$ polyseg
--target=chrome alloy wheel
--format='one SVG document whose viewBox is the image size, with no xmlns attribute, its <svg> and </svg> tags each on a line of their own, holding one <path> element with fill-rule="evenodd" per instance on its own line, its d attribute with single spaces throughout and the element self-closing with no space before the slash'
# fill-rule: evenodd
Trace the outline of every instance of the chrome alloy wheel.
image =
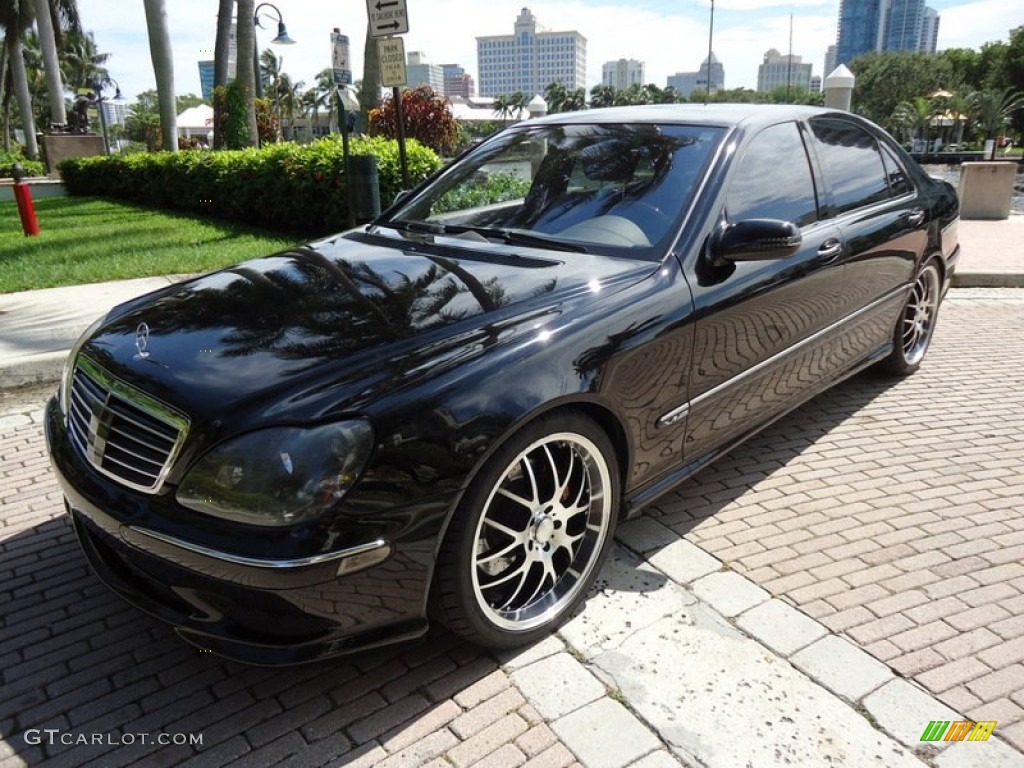
<svg viewBox="0 0 1024 768">
<path fill-rule="evenodd" d="M 931 339 L 939 304 L 940 296 L 939 276 L 937 268 L 933 265 L 928 265 L 921 273 L 915 282 L 904 312 L 901 329 L 903 357 L 908 365 L 918 365 L 925 355 Z"/>
<path fill-rule="evenodd" d="M 478 606 L 491 623 L 505 630 L 525 631 L 546 623 L 559 614 L 577 596 L 600 557 L 612 523 L 611 477 L 609 467 L 595 444 L 580 434 L 565 432 L 545 436 L 527 446 L 510 462 L 489 494 L 476 528 L 471 582 Z"/>
</svg>

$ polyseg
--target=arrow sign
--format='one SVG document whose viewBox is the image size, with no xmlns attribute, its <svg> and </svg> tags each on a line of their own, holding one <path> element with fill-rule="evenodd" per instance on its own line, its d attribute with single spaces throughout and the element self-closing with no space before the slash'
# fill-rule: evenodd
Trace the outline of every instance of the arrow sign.
<svg viewBox="0 0 1024 768">
<path fill-rule="evenodd" d="M 367 0 L 367 10 L 371 37 L 385 37 L 391 35 L 408 33 L 409 29 L 406 0 Z"/>
</svg>

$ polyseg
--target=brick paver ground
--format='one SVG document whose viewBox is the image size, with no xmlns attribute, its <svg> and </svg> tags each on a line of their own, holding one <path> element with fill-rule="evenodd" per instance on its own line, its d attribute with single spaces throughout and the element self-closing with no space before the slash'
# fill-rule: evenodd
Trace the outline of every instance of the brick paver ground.
<svg viewBox="0 0 1024 768">
<path fill-rule="evenodd" d="M 529 704 L 493 658 L 441 631 L 422 642 L 298 668 L 272 669 L 248 667 L 202 654 L 178 639 L 169 628 L 119 601 L 89 573 L 66 517 L 45 453 L 38 413 L 51 387 L 0 393 L 0 705 L 0 768 L 38 764 L 49 757 L 52 765 L 113 767 L 134 764 L 208 766 L 379 766 L 387 768 L 433 764 L 459 768 L 473 764 L 557 768 L 576 765 L 575 758 Z M 143 744 L 159 737 L 175 739 L 201 733 L 203 746 Z M 114 743 L 61 745 L 59 739 L 95 738 Z M 59 729 L 51 746 L 45 729 Z"/>
<path fill-rule="evenodd" d="M 1024 749 L 1024 446 L 1024 291 L 959 292 L 944 308 L 938 337 L 922 372 L 896 385 L 870 376 L 859 377 L 814 400 L 677 490 L 648 512 L 784 599 L 798 606 L 972 718 L 999 720 L 999 734 Z M 60 765 L 126 765 L 148 756 L 161 765 L 277 765 L 520 765 L 569 765 L 575 758 L 538 716 L 494 659 L 441 633 L 423 642 L 306 667 L 278 670 L 245 667 L 200 654 L 177 639 L 169 629 L 119 602 L 88 573 L 69 528 L 44 453 L 40 427 L 30 414 L 42 407 L 43 390 L 0 395 L 0 627 L 0 768 L 57 756 Z M 22 733 L 30 727 L 81 733 L 203 733 L 203 749 L 146 744 L 77 746 L 26 745 Z"/>
<path fill-rule="evenodd" d="M 660 501 L 649 513 L 764 587 L 855 642 L 968 717 L 999 722 L 998 731 L 1019 749 L 1024 749 L 1024 331 L 1024 292 L 1009 290 L 953 291 L 942 310 L 935 341 L 919 373 L 896 383 L 868 373 L 843 384 L 794 412 Z"/>
</svg>

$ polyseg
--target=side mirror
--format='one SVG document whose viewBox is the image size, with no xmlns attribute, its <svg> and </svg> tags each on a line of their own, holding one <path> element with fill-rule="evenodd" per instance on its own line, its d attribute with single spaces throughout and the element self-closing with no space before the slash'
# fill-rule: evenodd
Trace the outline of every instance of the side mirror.
<svg viewBox="0 0 1024 768">
<path fill-rule="evenodd" d="M 731 262 L 740 261 L 770 260 L 787 257 L 802 244 L 802 235 L 795 223 L 772 219 L 751 219 L 730 224 L 722 224 L 712 233 L 709 243 L 709 252 L 714 264 L 721 265 Z"/>
</svg>

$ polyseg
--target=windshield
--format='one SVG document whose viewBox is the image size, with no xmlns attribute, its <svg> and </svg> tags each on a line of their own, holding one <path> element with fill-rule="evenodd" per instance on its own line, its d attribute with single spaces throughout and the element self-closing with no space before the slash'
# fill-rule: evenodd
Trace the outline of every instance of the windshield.
<svg viewBox="0 0 1024 768">
<path fill-rule="evenodd" d="M 641 124 L 583 124 L 516 127 L 479 146 L 377 224 L 406 231 L 564 250 L 659 259 L 680 224 L 724 130 L 718 127 Z"/>
</svg>

